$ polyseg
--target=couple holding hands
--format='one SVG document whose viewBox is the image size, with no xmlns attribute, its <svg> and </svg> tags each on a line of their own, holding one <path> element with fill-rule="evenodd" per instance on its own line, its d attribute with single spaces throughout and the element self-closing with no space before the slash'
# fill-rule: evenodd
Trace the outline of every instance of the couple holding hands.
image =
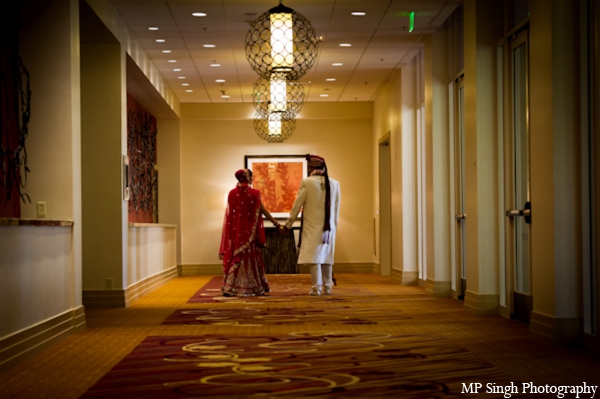
<svg viewBox="0 0 600 399">
<path fill-rule="evenodd" d="M 265 245 L 266 239 L 263 222 L 263 214 L 281 233 L 288 233 L 302 208 L 302 223 L 300 235 L 298 264 L 310 264 L 312 286 L 308 295 L 331 295 L 333 286 L 332 267 L 334 260 L 335 238 L 339 216 L 340 198 L 339 182 L 329 177 L 324 159 L 315 155 L 306 155 L 308 176 L 302 180 L 288 220 L 283 225 L 276 221 L 262 204 L 259 190 L 252 188 L 252 172 L 248 169 L 242 169 L 236 172 L 237 186 L 229 192 L 219 254 L 223 262 L 223 275 L 222 295 L 227 296 L 259 296 L 271 291 L 266 277 L 260 248 Z"/>
</svg>

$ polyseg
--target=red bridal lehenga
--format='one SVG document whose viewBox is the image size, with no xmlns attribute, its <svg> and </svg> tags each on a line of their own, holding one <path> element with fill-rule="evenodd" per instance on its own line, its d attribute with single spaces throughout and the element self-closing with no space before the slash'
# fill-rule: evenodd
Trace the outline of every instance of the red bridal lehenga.
<svg viewBox="0 0 600 399">
<path fill-rule="evenodd" d="M 261 248 L 265 243 L 266 239 L 260 205 L 261 201 L 259 191 L 250 187 L 247 183 L 238 183 L 237 187 L 229 192 L 219 255 L 223 256 L 223 269 L 224 273 L 222 291 L 224 296 L 259 296 L 270 290 L 264 270 Z"/>
</svg>

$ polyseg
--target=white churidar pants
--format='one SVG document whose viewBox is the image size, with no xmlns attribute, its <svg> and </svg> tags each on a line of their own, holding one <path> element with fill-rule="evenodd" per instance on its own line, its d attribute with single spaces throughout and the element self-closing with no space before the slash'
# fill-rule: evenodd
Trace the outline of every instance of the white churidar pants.
<svg viewBox="0 0 600 399">
<path fill-rule="evenodd" d="M 322 287 L 320 286 L 333 287 L 332 274 L 332 264 L 311 264 L 310 266 L 312 282 L 313 286 L 317 286 Z"/>
</svg>

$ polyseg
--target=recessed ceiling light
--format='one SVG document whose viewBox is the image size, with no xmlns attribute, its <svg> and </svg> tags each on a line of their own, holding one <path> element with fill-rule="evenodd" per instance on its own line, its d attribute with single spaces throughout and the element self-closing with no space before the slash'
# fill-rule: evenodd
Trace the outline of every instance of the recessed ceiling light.
<svg viewBox="0 0 600 399">
<path fill-rule="evenodd" d="M 213 63 L 209 65 L 211 66 L 209 67 L 219 67 L 222 65 L 217 63 Z"/>
<path fill-rule="evenodd" d="M 332 66 L 343 66 L 343 63 L 333 63 Z"/>
<path fill-rule="evenodd" d="M 204 44 L 203 47 L 208 48 L 214 48 L 217 46 L 213 44 Z"/>
<path fill-rule="evenodd" d="M 207 16 L 207 14 L 202 12 L 195 12 L 191 14 L 195 17 L 203 17 Z"/>
<path fill-rule="evenodd" d="M 162 53 L 168 54 L 172 52 L 171 50 L 162 50 Z"/>
<path fill-rule="evenodd" d="M 365 16 L 366 14 L 366 12 L 362 11 L 355 11 L 350 13 L 354 16 Z"/>
<path fill-rule="evenodd" d="M 218 79 L 214 81 L 218 83 L 223 83 L 227 81 L 224 79 Z"/>
<path fill-rule="evenodd" d="M 352 45 L 348 43 L 340 43 L 339 46 L 342 47 L 351 47 Z"/>
<path fill-rule="evenodd" d="M 153 27 L 148 27 L 148 30 L 154 31 L 158 31 L 160 29 L 157 27 L 151 26 Z"/>
<path fill-rule="evenodd" d="M 179 76 L 178 79 L 184 79 L 187 77 L 183 76 Z"/>
<path fill-rule="evenodd" d="M 182 70 L 181 68 L 177 68 L 173 69 L 173 71 L 178 72 Z"/>
<path fill-rule="evenodd" d="M 185 91 L 189 93 L 193 92 L 193 90 L 189 89 Z"/>
<path fill-rule="evenodd" d="M 156 42 L 159 43 L 164 43 L 165 41 L 165 39 L 156 39 Z"/>
<path fill-rule="evenodd" d="M 334 78 L 327 78 L 326 81 L 331 82 L 336 81 L 336 79 Z"/>
<path fill-rule="evenodd" d="M 189 86 L 189 83 L 182 83 L 182 86 Z"/>
<path fill-rule="evenodd" d="M 167 61 L 170 63 L 175 63 L 178 61 L 176 60 L 171 59 Z"/>
<path fill-rule="evenodd" d="M 228 95 L 223 95 L 222 94 L 221 98 L 227 99 L 231 97 Z"/>
<path fill-rule="evenodd" d="M 320 97 L 329 97 L 329 95 L 327 94 L 321 94 Z"/>
</svg>

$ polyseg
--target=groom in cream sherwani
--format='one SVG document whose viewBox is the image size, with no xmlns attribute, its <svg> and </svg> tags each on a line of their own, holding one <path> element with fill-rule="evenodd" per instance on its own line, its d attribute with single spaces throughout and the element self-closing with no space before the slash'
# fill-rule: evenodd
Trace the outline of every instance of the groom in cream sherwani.
<svg viewBox="0 0 600 399">
<path fill-rule="evenodd" d="M 285 224 L 286 229 L 290 229 L 301 209 L 303 209 L 302 224 L 299 245 L 300 250 L 297 264 L 306 264 L 310 265 L 312 285 L 309 295 L 331 294 L 333 285 L 332 274 L 332 267 L 334 262 L 335 240 L 339 214 L 341 196 L 339 182 L 329 177 L 324 159 L 315 155 L 307 155 L 308 177 L 302 180 L 297 196 L 289 217 Z"/>
</svg>

